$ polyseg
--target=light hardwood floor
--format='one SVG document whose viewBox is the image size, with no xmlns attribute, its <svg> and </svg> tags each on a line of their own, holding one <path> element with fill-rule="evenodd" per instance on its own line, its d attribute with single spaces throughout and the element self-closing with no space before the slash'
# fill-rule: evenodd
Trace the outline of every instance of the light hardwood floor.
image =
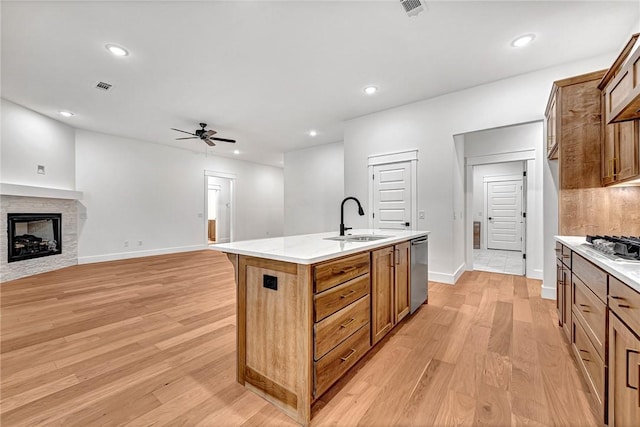
<svg viewBox="0 0 640 427">
<path fill-rule="evenodd" d="M 212 250 L 79 266 L 1 284 L 1 426 L 36 425 L 90 426 L 97 425 L 122 425 L 285 426 L 297 424 L 270 405 L 235 382 L 235 292 L 232 267 L 224 255 Z M 540 299 L 540 282 L 520 277 L 481 272 L 466 273 L 456 286 L 431 283 L 428 303 L 390 334 L 315 404 L 313 426 L 547 425 L 598 425 L 589 403 L 589 395 L 557 325 L 554 302 Z"/>
</svg>

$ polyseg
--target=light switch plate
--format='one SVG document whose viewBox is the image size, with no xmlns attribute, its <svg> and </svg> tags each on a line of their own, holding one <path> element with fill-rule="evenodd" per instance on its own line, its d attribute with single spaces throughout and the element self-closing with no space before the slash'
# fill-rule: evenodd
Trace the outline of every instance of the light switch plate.
<svg viewBox="0 0 640 427">
<path fill-rule="evenodd" d="M 44 176 L 45 172 L 45 166 L 43 165 L 37 165 L 37 173 L 39 174 L 43 174 Z"/>
</svg>

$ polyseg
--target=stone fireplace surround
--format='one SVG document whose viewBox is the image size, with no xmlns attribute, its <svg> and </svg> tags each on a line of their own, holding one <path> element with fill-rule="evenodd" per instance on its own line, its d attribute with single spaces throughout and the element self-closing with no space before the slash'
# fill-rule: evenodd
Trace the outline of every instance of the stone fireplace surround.
<svg viewBox="0 0 640 427">
<path fill-rule="evenodd" d="M 17 186 L 11 186 L 11 191 L 7 191 L 8 186 L 4 183 L 0 197 L 0 282 L 5 282 L 78 264 L 78 233 L 77 204 L 81 194 L 76 192 L 63 190 L 45 191 L 28 191 L 37 187 Z M 62 253 L 60 254 L 8 263 L 8 252 L 7 217 L 8 213 L 62 213 Z"/>
</svg>

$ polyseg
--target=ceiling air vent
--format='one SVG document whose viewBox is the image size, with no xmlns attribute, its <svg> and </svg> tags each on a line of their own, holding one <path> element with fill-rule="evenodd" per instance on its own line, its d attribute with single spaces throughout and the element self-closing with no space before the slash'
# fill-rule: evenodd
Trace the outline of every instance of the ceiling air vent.
<svg viewBox="0 0 640 427">
<path fill-rule="evenodd" d="M 100 90 L 107 91 L 111 89 L 112 87 L 112 85 L 108 83 L 104 82 L 98 82 L 95 87 Z"/>
<path fill-rule="evenodd" d="M 415 16 L 425 10 L 425 8 L 422 0 L 400 0 L 400 2 L 404 8 L 405 11 L 409 17 Z"/>
</svg>

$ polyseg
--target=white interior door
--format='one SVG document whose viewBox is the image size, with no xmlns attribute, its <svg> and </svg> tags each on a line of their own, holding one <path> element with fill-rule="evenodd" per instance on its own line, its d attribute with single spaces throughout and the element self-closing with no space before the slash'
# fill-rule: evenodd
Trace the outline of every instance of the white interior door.
<svg viewBox="0 0 640 427">
<path fill-rule="evenodd" d="M 374 228 L 385 229 L 411 229 L 411 166 L 409 161 L 397 163 L 377 165 L 373 167 L 373 224 Z"/>
<path fill-rule="evenodd" d="M 487 184 L 487 209 L 488 223 L 487 248 L 492 249 L 511 250 L 520 251 L 522 247 L 522 179 L 516 180 L 489 182 Z"/>
</svg>

